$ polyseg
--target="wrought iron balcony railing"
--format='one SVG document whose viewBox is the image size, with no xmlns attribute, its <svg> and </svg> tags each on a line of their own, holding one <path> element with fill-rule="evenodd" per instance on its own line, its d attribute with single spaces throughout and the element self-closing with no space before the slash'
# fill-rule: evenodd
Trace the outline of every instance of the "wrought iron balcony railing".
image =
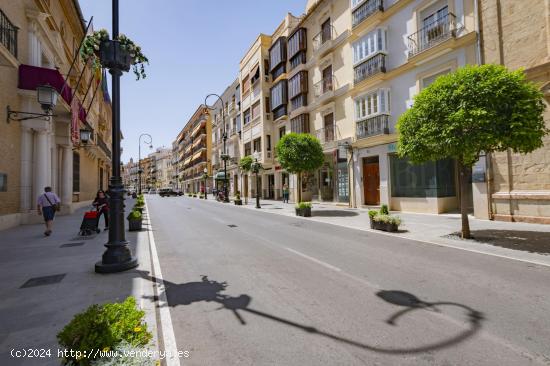
<svg viewBox="0 0 550 366">
<path fill-rule="evenodd" d="M 0 10 L 0 43 L 7 48 L 12 55 L 17 58 L 18 54 L 18 47 L 17 43 L 18 27 L 12 24 L 11 22 L 2 10 Z"/>
<path fill-rule="evenodd" d="M 316 51 L 322 46 L 329 41 L 330 41 L 335 38 L 335 31 L 334 26 L 330 25 L 313 37 L 313 50 Z"/>
<path fill-rule="evenodd" d="M 447 40 L 448 39 L 456 37 L 456 18 L 454 14 L 450 13 L 442 17 L 425 26 L 415 33 L 408 36 L 408 57 L 412 57 L 434 46 Z"/>
<path fill-rule="evenodd" d="M 369 77 L 381 72 L 384 73 L 386 72 L 386 64 L 385 60 L 387 55 L 380 53 L 364 61 L 358 65 L 354 67 L 354 81 L 356 84 L 364 80 Z"/>
<path fill-rule="evenodd" d="M 383 11 L 384 9 L 383 4 L 383 0 L 365 0 L 360 6 L 353 10 L 352 17 L 352 26 L 354 27 L 361 23 L 364 20 L 378 11 Z"/>
<path fill-rule="evenodd" d="M 322 144 L 335 141 L 335 134 L 336 130 L 334 124 L 330 125 L 328 125 L 323 128 L 316 130 L 315 133 L 316 136 Z"/>
<path fill-rule="evenodd" d="M 314 85 L 314 94 L 316 98 L 320 97 L 329 92 L 334 91 L 335 87 L 335 80 L 336 82 L 334 75 L 329 75 L 331 76 L 325 77 L 320 81 L 315 84 Z"/>
<path fill-rule="evenodd" d="M 360 121 L 356 122 L 356 135 L 357 139 L 362 139 L 367 137 L 389 133 L 389 115 L 385 114 L 381 114 L 373 117 L 364 119 Z"/>
</svg>

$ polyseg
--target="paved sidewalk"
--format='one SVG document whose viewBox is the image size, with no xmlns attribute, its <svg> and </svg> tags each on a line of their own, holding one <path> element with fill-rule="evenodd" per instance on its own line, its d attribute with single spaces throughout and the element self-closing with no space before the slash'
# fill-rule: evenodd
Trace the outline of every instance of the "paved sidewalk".
<svg viewBox="0 0 550 366">
<path fill-rule="evenodd" d="M 400 216 L 403 222 L 398 233 L 375 232 L 383 234 L 402 237 L 414 240 L 440 245 L 527 261 L 550 266 L 550 225 L 545 225 L 481 220 L 470 217 L 470 225 L 472 233 L 478 240 L 463 240 L 449 235 L 460 231 L 461 225 L 460 214 L 422 214 L 393 212 L 391 213 Z M 328 203 L 313 203 L 312 217 L 304 219 L 317 221 L 357 229 L 371 231 L 367 209 L 350 208 Z M 295 217 L 295 208 L 293 203 L 284 204 L 280 201 L 268 200 L 261 200 L 261 211 Z M 255 210 L 255 200 L 249 200 L 247 204 L 243 203 L 243 208 Z M 207 202 L 218 202 L 212 199 Z"/>
<path fill-rule="evenodd" d="M 157 337 L 155 310 L 153 302 L 153 283 L 143 278 L 143 273 L 150 272 L 149 240 L 147 231 L 137 232 L 126 232 L 126 238 L 130 243 L 133 254 L 137 256 L 140 264 L 137 269 L 121 273 L 101 275 L 94 272 L 94 264 L 99 260 L 105 249 L 104 245 L 108 240 L 108 233 L 104 231 L 97 235 L 85 238 L 78 236 L 78 232 L 85 209 L 80 209 L 73 214 L 56 218 L 53 233 L 49 238 L 43 235 L 43 225 L 24 225 L 0 232 L 0 276 L 3 280 L 0 285 L 0 365 L 60 365 L 57 355 L 58 346 L 56 335 L 72 318 L 77 313 L 96 303 L 120 301 L 131 295 L 135 296 L 138 303 L 146 312 L 146 320 L 150 329 L 154 335 L 154 345 Z M 41 358 L 13 358 L 10 354 L 11 350 L 40 349 L 51 350 L 51 357 Z M 50 284 L 21 288 L 29 279 L 57 275 L 61 281 Z M 126 200 L 127 209 L 133 205 L 132 200 Z M 103 229 L 103 219 L 99 226 Z"/>
</svg>

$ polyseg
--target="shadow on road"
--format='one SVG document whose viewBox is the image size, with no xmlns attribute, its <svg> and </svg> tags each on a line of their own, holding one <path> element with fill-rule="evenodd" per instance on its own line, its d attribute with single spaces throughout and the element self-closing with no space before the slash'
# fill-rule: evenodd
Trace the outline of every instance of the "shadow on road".
<svg viewBox="0 0 550 366">
<path fill-rule="evenodd" d="M 317 217 L 350 217 L 357 216 L 360 214 L 359 213 L 351 211 L 339 210 L 325 210 L 321 211 L 312 211 L 312 216 Z"/>
<path fill-rule="evenodd" d="M 415 296 L 401 291 L 381 291 L 376 294 L 384 300 L 394 305 L 405 306 L 405 309 L 400 310 L 385 321 L 392 326 L 397 326 L 396 321 L 401 317 L 414 310 L 428 310 L 442 312 L 438 307 L 445 306 L 452 306 L 462 308 L 466 313 L 468 328 L 455 336 L 430 344 L 407 348 L 403 347 L 387 348 L 364 343 L 322 330 L 312 326 L 300 323 L 258 310 L 250 307 L 252 299 L 249 295 L 243 294 L 236 297 L 221 293 L 228 288 L 228 283 L 211 280 L 206 276 L 202 276 L 201 281 L 178 284 L 164 280 L 167 302 L 164 306 L 175 307 L 181 305 L 188 305 L 198 302 L 214 302 L 219 304 L 221 309 L 225 309 L 231 311 L 242 325 L 247 325 L 246 321 L 242 316 L 243 312 L 261 317 L 299 329 L 305 332 L 317 335 L 366 350 L 387 354 L 409 354 L 425 352 L 452 346 L 467 339 L 480 330 L 483 316 L 480 312 L 476 311 L 465 305 L 449 302 L 426 303 L 422 301 Z M 140 276 L 160 284 L 159 280 L 142 271 L 137 271 Z"/>
<path fill-rule="evenodd" d="M 511 249 L 525 251 L 533 253 L 545 254 L 546 255 L 550 254 L 550 232 L 532 231 L 506 230 L 492 230 L 487 229 L 483 230 L 475 230 L 471 231 L 472 239 L 468 239 L 474 241 Z M 460 239 L 460 233 L 454 233 L 450 235 L 454 239 Z"/>
</svg>

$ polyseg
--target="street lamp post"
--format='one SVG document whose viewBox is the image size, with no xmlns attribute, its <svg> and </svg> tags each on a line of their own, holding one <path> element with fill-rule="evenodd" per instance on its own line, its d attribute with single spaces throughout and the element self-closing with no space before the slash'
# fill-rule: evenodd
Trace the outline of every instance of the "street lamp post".
<svg viewBox="0 0 550 366">
<path fill-rule="evenodd" d="M 223 131 L 222 139 L 223 141 L 223 153 L 221 154 L 221 158 L 224 163 L 224 178 L 223 182 L 224 190 L 224 202 L 229 202 L 228 190 L 227 171 L 227 161 L 229 158 L 228 154 L 226 154 L 226 146 L 227 134 L 225 120 L 224 105 L 223 101 L 219 95 L 215 94 L 208 94 L 205 99 L 205 103 L 204 103 L 207 108 L 211 110 L 215 110 L 214 106 L 210 108 L 207 103 L 207 99 L 211 96 L 216 96 L 221 103 Z"/>
<path fill-rule="evenodd" d="M 206 201 L 207 197 L 207 186 L 208 172 L 208 168 L 204 168 L 204 176 L 203 174 L 204 180 L 204 198 Z"/>
<path fill-rule="evenodd" d="M 152 136 L 146 133 L 144 133 L 139 136 L 139 138 L 138 145 L 139 143 L 138 152 L 138 165 L 139 185 L 139 194 L 142 194 L 141 181 L 142 183 L 141 176 L 142 172 L 143 172 L 141 168 L 141 144 L 142 144 L 141 140 L 143 136 L 145 136 L 149 137 L 149 140 L 144 142 L 148 144 L 150 149 L 152 149 Z"/>
<path fill-rule="evenodd" d="M 252 172 L 256 174 L 256 204 L 255 208 L 259 209 L 260 207 L 261 209 L 260 202 L 260 191 L 261 187 L 259 185 L 259 180 L 258 176 L 259 172 L 262 168 L 261 164 L 258 160 L 258 153 L 256 152 L 252 155 L 254 155 L 254 161 L 251 165 L 251 168 Z"/>
<path fill-rule="evenodd" d="M 109 206 L 110 210 L 109 221 L 109 241 L 105 245 L 107 249 L 102 256 L 102 260 L 95 264 L 95 271 L 99 273 L 111 273 L 123 271 L 136 267 L 138 263 L 137 259 L 132 254 L 125 237 L 124 206 L 124 189 L 121 178 L 120 171 L 120 157 L 121 153 L 120 140 L 120 78 L 122 74 L 120 66 L 116 65 L 109 70 L 112 76 L 112 174 L 109 184 Z M 112 23 L 113 27 L 112 36 L 112 43 L 117 44 L 119 35 L 119 0 L 112 0 Z"/>
</svg>

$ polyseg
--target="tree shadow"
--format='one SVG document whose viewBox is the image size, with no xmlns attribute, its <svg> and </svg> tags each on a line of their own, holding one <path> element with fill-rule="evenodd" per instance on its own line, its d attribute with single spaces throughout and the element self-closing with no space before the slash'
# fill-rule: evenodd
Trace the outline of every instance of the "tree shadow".
<svg viewBox="0 0 550 366">
<path fill-rule="evenodd" d="M 464 309 L 467 317 L 468 328 L 455 336 L 434 343 L 412 347 L 383 347 L 365 343 L 319 329 L 313 326 L 297 322 L 258 310 L 251 307 L 252 298 L 245 293 L 238 296 L 231 296 L 223 293 L 228 287 L 228 283 L 211 280 L 203 274 L 200 281 L 178 284 L 168 281 L 164 281 L 167 303 L 158 305 L 163 306 L 176 307 L 180 305 L 188 305 L 199 302 L 213 302 L 220 305 L 219 309 L 225 309 L 232 312 L 241 325 L 248 324 L 242 315 L 243 312 L 271 320 L 303 331 L 366 350 L 386 354 L 409 354 L 420 353 L 452 346 L 465 340 L 480 330 L 483 318 L 483 314 L 465 305 L 451 302 L 441 302 L 431 303 L 423 302 L 415 296 L 401 291 L 381 291 L 376 294 L 380 297 L 391 304 L 405 306 L 405 309 L 398 311 L 385 321 L 388 325 L 397 326 L 397 320 L 411 311 L 423 309 L 441 312 L 438 307 L 443 306 L 452 306 Z M 163 282 L 143 271 L 137 271 L 139 275 L 160 285 Z M 152 300 L 158 301 L 157 295 Z"/>
<path fill-rule="evenodd" d="M 323 210 L 321 211 L 312 211 L 312 216 L 315 217 L 350 217 L 357 216 L 360 214 L 357 212 L 341 210 Z"/>
<path fill-rule="evenodd" d="M 530 231 L 508 230 L 493 230 L 486 229 L 482 230 L 471 230 L 472 239 L 468 239 L 474 241 L 510 249 L 518 250 L 547 255 L 550 254 L 550 232 Z M 450 235 L 453 239 L 460 239 L 460 233 L 454 233 Z"/>
</svg>

